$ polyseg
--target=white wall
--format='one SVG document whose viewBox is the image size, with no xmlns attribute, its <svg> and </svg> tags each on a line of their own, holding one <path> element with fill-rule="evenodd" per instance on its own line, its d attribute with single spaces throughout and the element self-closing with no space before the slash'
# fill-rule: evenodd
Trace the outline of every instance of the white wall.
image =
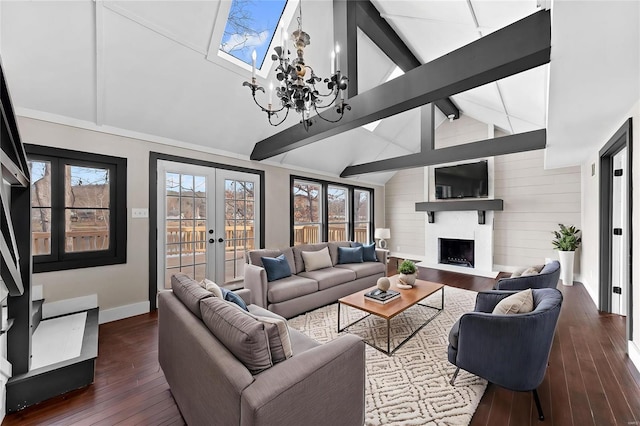
<svg viewBox="0 0 640 426">
<path fill-rule="evenodd" d="M 35 144 L 123 157 L 127 158 L 127 205 L 128 213 L 127 242 L 127 264 L 33 274 L 33 285 L 43 285 L 44 298 L 49 302 L 97 293 L 100 309 L 119 313 L 109 319 L 116 319 L 119 314 L 126 316 L 128 306 L 135 306 L 139 310 L 148 299 L 149 276 L 148 241 L 149 223 L 147 219 L 130 219 L 131 208 L 149 208 L 148 186 L 149 182 L 149 155 L 151 151 L 256 169 L 265 171 L 265 192 L 266 214 L 264 226 L 266 247 L 284 247 L 289 245 L 289 234 L 290 174 L 301 175 L 374 188 L 376 226 L 384 225 L 384 191 L 382 187 L 364 184 L 335 177 L 322 176 L 270 166 L 261 163 L 216 155 L 135 139 L 22 117 L 18 117 L 19 130 L 24 143 Z"/>
<path fill-rule="evenodd" d="M 521 266 L 544 263 L 546 258 L 558 258 L 551 245 L 552 233 L 559 223 L 581 227 L 581 176 L 580 167 L 545 170 L 543 150 L 499 156 L 491 159 L 489 170 L 494 179 L 489 185 L 489 197 L 504 199 L 504 211 L 494 213 L 494 248 L 493 261 L 495 270 L 511 270 Z M 424 256 L 429 249 L 426 248 L 425 230 L 429 230 L 426 214 L 415 212 L 415 202 L 433 199 L 433 189 L 429 189 L 428 180 L 433 174 L 431 167 L 399 171 L 385 186 L 386 194 L 387 227 L 391 228 L 391 250 L 409 254 Z M 461 119 L 451 122 L 445 121 L 436 130 L 436 148 L 443 148 L 504 135 L 500 130 L 462 114 Z M 576 262 L 576 272 L 579 272 L 579 262 Z"/>
<path fill-rule="evenodd" d="M 544 170 L 544 151 L 538 150 L 494 157 L 494 190 L 495 198 L 504 200 L 504 210 L 495 212 L 494 263 L 498 269 L 509 270 L 501 266 L 522 266 L 543 264 L 546 258 L 558 259 L 558 255 L 552 248 L 551 241 L 553 237 L 552 231 L 558 229 L 558 224 L 573 225 L 581 229 L 581 176 L 580 167 L 573 167 Z M 579 272 L 579 265 L 576 261 L 575 272 Z"/>
<path fill-rule="evenodd" d="M 425 255 L 425 231 L 426 213 L 415 211 L 415 202 L 425 201 L 425 178 L 424 167 L 398 171 L 385 185 L 385 209 L 386 225 L 391 231 L 391 237 L 388 241 L 388 249 L 392 252 L 421 256 Z"/>
</svg>

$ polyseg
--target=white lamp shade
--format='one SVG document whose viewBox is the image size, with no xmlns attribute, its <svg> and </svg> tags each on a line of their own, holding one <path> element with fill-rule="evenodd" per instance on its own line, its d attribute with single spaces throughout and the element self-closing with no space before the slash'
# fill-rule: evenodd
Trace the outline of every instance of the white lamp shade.
<svg viewBox="0 0 640 426">
<path fill-rule="evenodd" d="M 374 237 L 378 239 L 386 239 L 390 238 L 390 229 L 388 228 L 379 228 L 375 229 Z"/>
</svg>

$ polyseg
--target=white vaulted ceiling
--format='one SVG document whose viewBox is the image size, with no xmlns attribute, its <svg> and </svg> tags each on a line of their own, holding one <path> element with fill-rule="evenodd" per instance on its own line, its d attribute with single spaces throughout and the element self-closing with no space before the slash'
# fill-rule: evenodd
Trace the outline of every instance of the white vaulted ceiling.
<svg viewBox="0 0 640 426">
<path fill-rule="evenodd" d="M 247 159 L 256 142 L 300 121 L 293 113 L 281 127 L 271 127 L 251 99 L 249 90 L 241 85 L 251 73 L 215 57 L 228 6 L 228 1 L 4 1 L 0 2 L 0 51 L 17 114 L 140 137 Z M 547 165 L 554 166 L 580 164 L 587 154 L 603 143 L 626 117 L 622 117 L 640 97 L 638 82 L 640 8 L 636 1 L 555 1 L 552 7 L 552 63 L 451 97 L 463 114 L 511 134 L 547 127 L 548 133 Z M 539 10 L 535 0 L 492 1 L 486 0 L 373 0 L 373 4 L 423 64 Z M 419 111 L 415 110 L 382 120 L 373 132 L 358 128 L 267 160 L 288 167 L 338 175 L 346 166 L 418 152 L 420 145 Z M 304 30 L 312 36 L 304 55 L 320 76 L 329 74 L 329 56 L 333 43 L 331 0 L 304 0 Z M 358 32 L 360 92 L 384 82 L 396 66 L 362 33 Z M 385 183 L 394 173 L 388 172 L 365 175 L 359 178 L 370 183 Z M 437 123 L 446 118 L 438 113 Z"/>
</svg>

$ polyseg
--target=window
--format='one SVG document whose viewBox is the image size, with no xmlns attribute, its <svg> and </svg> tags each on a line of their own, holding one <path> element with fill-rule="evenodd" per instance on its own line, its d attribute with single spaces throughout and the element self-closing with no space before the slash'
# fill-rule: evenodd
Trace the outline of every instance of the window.
<svg viewBox="0 0 640 426">
<path fill-rule="evenodd" d="M 33 267 L 35 272 L 51 271 L 114 264 L 126 262 L 126 159 L 121 158 L 32 145 L 25 145 L 31 173 L 31 215 Z"/>
<path fill-rule="evenodd" d="M 232 0 L 227 21 L 220 45 L 220 51 L 232 56 L 248 65 L 252 65 L 252 53 L 256 51 L 256 68 L 261 69 L 269 48 L 286 5 L 287 0 L 254 1 L 244 0 Z"/>
<path fill-rule="evenodd" d="M 373 217 L 372 213 L 373 193 L 370 189 L 292 176 L 291 181 L 292 194 L 291 207 L 291 245 L 316 243 L 323 241 L 340 241 L 351 240 L 366 243 L 372 241 L 372 229 Z"/>
<path fill-rule="evenodd" d="M 329 228 L 328 241 L 342 241 L 349 240 L 349 227 L 348 204 L 348 188 L 329 185 L 328 188 L 328 226 Z"/>
<path fill-rule="evenodd" d="M 307 244 L 320 242 L 323 231 L 321 218 L 323 215 L 321 199 L 322 193 L 322 186 L 317 183 L 295 180 L 292 187 L 293 199 L 292 205 L 293 211 L 293 222 L 294 244 Z"/>
<path fill-rule="evenodd" d="M 371 192 L 367 190 L 356 189 L 353 191 L 354 195 L 354 236 L 353 240 L 362 243 L 367 243 L 370 241 L 371 229 L 371 205 L 370 196 Z"/>
</svg>

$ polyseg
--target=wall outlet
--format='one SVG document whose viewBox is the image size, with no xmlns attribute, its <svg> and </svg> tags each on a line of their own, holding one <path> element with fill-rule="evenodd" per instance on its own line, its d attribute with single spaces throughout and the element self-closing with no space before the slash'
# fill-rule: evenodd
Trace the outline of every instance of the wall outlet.
<svg viewBox="0 0 640 426">
<path fill-rule="evenodd" d="M 400 245 L 399 247 L 398 245 L 396 251 L 398 252 L 402 251 L 400 249 Z"/>
<path fill-rule="evenodd" d="M 148 218 L 148 209 L 146 208 L 132 208 L 131 213 L 131 217 L 134 218 Z"/>
</svg>

